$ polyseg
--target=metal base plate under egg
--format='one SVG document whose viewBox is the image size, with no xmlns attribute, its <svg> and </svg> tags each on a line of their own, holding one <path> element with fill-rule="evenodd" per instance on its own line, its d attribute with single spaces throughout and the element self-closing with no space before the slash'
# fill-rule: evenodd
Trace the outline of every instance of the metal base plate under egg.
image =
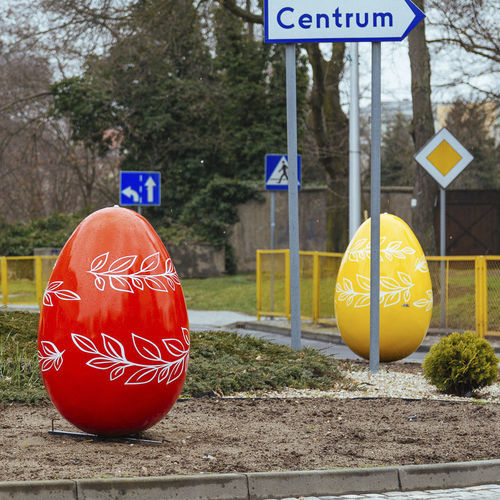
<svg viewBox="0 0 500 500">
<path fill-rule="evenodd" d="M 163 443 L 160 441 L 136 437 L 126 436 L 107 437 L 89 433 L 79 432 L 74 432 L 59 430 L 54 429 L 54 420 L 52 420 L 52 428 L 47 432 L 52 435 L 80 438 L 90 439 L 102 441 L 114 441 L 121 442 L 121 441 L 134 443 L 147 444 L 151 444 L 160 445 Z"/>
</svg>

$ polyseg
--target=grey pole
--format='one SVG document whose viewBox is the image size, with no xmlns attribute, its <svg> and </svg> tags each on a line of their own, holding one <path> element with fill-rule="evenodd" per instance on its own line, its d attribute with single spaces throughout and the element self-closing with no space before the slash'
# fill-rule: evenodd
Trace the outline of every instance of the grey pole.
<svg viewBox="0 0 500 500">
<path fill-rule="evenodd" d="M 291 327 L 291 347 L 295 350 L 301 350 L 300 298 L 300 278 L 299 255 L 298 197 L 297 132 L 296 87 L 296 75 L 295 44 L 286 44 L 286 83 L 287 119 L 288 165 L 288 193 L 289 215 L 289 233 L 290 267 Z"/>
<path fill-rule="evenodd" d="M 360 171 L 360 141 L 359 112 L 359 54 L 357 41 L 350 44 L 351 71 L 350 72 L 350 98 L 349 121 L 349 238 L 351 241 L 361 222 L 361 194 Z"/>
<path fill-rule="evenodd" d="M 380 287 L 380 197 L 381 175 L 381 157 L 380 153 L 381 145 L 381 42 L 372 42 L 372 76 L 371 131 L 371 249 L 370 276 L 370 352 L 369 367 L 371 373 L 378 373 L 380 360 L 379 343 L 380 313 L 379 309 Z"/>
<path fill-rule="evenodd" d="M 275 245 L 275 191 L 271 191 L 270 208 L 270 249 L 274 251 Z"/>
<path fill-rule="evenodd" d="M 444 188 L 440 188 L 440 254 L 443 258 L 446 254 L 446 191 Z M 442 259 L 440 270 L 440 324 L 441 328 L 446 328 L 446 262 Z"/>
<path fill-rule="evenodd" d="M 271 191 L 270 210 L 270 249 L 274 251 L 275 245 L 275 191 Z M 272 312 L 274 309 L 274 265 L 275 255 L 271 253 L 271 271 L 270 294 L 270 311 Z"/>
</svg>

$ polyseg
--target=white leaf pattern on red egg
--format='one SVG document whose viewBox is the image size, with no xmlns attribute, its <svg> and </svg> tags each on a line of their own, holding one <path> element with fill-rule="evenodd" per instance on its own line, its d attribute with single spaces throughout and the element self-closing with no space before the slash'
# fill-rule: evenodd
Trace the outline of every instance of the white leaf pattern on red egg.
<svg viewBox="0 0 500 500">
<path fill-rule="evenodd" d="M 71 335 L 73 341 L 78 348 L 83 351 L 89 353 L 94 354 L 98 354 L 99 352 L 97 348 L 93 342 L 85 336 L 73 333 Z"/>
<path fill-rule="evenodd" d="M 139 354 L 144 358 L 149 360 L 158 361 L 162 361 L 160 349 L 154 343 L 149 340 L 134 334 L 132 334 L 133 342 L 136 349 Z"/>
<path fill-rule="evenodd" d="M 109 276 L 108 276 L 111 287 L 115 290 L 120 291 L 131 293 L 133 293 L 133 290 L 131 285 L 125 277 L 111 275 Z"/>
<path fill-rule="evenodd" d="M 105 287 L 106 282 L 105 281 L 102 277 L 98 276 L 96 276 L 95 279 L 95 285 L 98 290 L 103 291 Z"/>
<path fill-rule="evenodd" d="M 151 290 L 163 292 L 168 292 L 167 286 L 162 281 L 155 277 L 145 277 L 144 279 L 146 284 Z"/>
<path fill-rule="evenodd" d="M 106 357 L 97 357 L 92 359 L 87 362 L 87 366 L 101 370 L 105 370 L 116 367 L 117 366 L 117 362 L 113 360 Z"/>
<path fill-rule="evenodd" d="M 177 357 L 184 355 L 186 351 L 183 347 L 183 345 L 181 341 L 177 339 L 173 338 L 169 338 L 171 339 L 162 339 L 163 342 L 167 350 L 172 356 Z"/>
<path fill-rule="evenodd" d="M 61 368 L 63 361 L 63 355 L 65 351 L 60 351 L 54 343 L 50 341 L 41 341 L 42 352 L 38 351 L 38 358 L 41 363 L 41 371 L 44 372 L 49 370 L 53 367 L 57 372 Z"/>
<path fill-rule="evenodd" d="M 73 341 L 78 348 L 85 352 L 98 355 L 85 363 L 89 367 L 101 370 L 111 370 L 109 377 L 112 382 L 121 377 L 128 368 L 130 375 L 124 385 L 137 385 L 149 383 L 158 378 L 157 382 L 161 384 L 165 379 L 167 385 L 180 377 L 187 369 L 189 353 L 189 332 L 187 328 L 182 328 L 184 343 L 177 338 L 161 339 L 168 353 L 175 358 L 175 361 L 169 361 L 162 358 L 161 352 L 157 345 L 145 338 L 132 333 L 132 339 L 135 350 L 144 359 L 154 363 L 141 363 L 132 361 L 127 358 L 123 344 L 116 339 L 106 334 L 101 334 L 104 348 L 106 354 L 101 353 L 91 340 L 81 335 L 72 334 Z"/>
<path fill-rule="evenodd" d="M 54 302 L 52 298 L 52 295 L 61 300 L 68 301 L 80 301 L 81 299 L 79 295 L 75 292 L 70 290 L 60 289 L 63 283 L 62 281 L 54 281 L 56 282 L 49 283 L 43 295 L 43 305 L 50 307 L 54 305 Z"/>
<path fill-rule="evenodd" d="M 165 264 L 165 272 L 158 274 L 145 274 L 150 272 L 154 272 L 159 266 L 159 251 L 145 258 L 142 262 L 139 271 L 129 273 L 137 259 L 137 255 L 131 255 L 119 258 L 113 262 L 107 271 L 102 270 L 108 258 L 109 252 L 94 259 L 89 272 L 95 276 L 95 285 L 98 290 L 104 291 L 107 279 L 112 289 L 123 292 L 134 293 L 134 287 L 142 292 L 145 288 L 145 284 L 150 290 L 161 292 L 168 292 L 169 287 L 173 292 L 178 284 L 180 287 L 180 281 L 173 264 L 170 258 L 166 259 Z"/>
<path fill-rule="evenodd" d="M 106 334 L 103 333 L 101 334 L 102 338 L 104 347 L 107 353 L 111 356 L 120 359 L 125 359 L 125 352 L 122 343 Z"/>
<path fill-rule="evenodd" d="M 156 270 L 158 268 L 160 260 L 159 257 L 159 252 L 157 252 L 147 257 L 142 261 L 139 273 L 144 273 Z"/>
<path fill-rule="evenodd" d="M 107 252 L 101 255 L 100 255 L 93 260 L 91 264 L 91 268 L 90 271 L 92 272 L 96 272 L 103 268 L 107 261 L 109 254 L 109 252 Z"/>
<path fill-rule="evenodd" d="M 149 368 L 145 367 L 133 373 L 125 383 L 127 385 L 134 385 L 145 384 L 150 382 L 154 380 L 158 371 L 158 368 Z"/>
<path fill-rule="evenodd" d="M 128 256 L 122 257 L 113 262 L 110 266 L 107 272 L 116 274 L 125 272 L 132 267 L 137 258 L 137 255 L 132 255 Z"/>
</svg>

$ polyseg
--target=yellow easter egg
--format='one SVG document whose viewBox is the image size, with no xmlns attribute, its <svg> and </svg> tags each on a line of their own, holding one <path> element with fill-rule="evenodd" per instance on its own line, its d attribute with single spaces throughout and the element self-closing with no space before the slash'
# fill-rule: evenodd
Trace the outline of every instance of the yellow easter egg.
<svg viewBox="0 0 500 500">
<path fill-rule="evenodd" d="M 433 299 L 430 275 L 424 254 L 416 237 L 408 225 L 402 219 L 390 214 L 380 214 L 380 341 L 380 360 L 385 362 L 400 360 L 415 352 L 424 339 L 430 323 L 432 311 Z M 358 228 L 345 253 L 338 272 L 335 294 L 335 307 L 337 323 L 342 337 L 351 350 L 365 359 L 369 359 L 370 343 L 370 218 Z"/>
</svg>

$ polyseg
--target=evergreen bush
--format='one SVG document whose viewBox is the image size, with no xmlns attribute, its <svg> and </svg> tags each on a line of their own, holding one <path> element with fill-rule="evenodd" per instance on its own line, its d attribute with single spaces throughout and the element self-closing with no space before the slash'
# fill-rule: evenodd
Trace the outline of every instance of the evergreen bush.
<svg viewBox="0 0 500 500">
<path fill-rule="evenodd" d="M 33 255 L 35 247 L 62 247 L 86 213 L 81 213 L 75 214 L 55 213 L 47 217 L 24 222 L 20 221 L 9 224 L 0 218 L 0 256 L 26 256 Z"/>
<path fill-rule="evenodd" d="M 498 375 L 497 359 L 493 347 L 484 339 L 471 332 L 460 333 L 456 332 L 444 338 L 431 347 L 429 354 L 425 358 L 422 368 L 425 378 L 444 393 L 460 396 L 464 396 L 494 383 Z"/>
</svg>

